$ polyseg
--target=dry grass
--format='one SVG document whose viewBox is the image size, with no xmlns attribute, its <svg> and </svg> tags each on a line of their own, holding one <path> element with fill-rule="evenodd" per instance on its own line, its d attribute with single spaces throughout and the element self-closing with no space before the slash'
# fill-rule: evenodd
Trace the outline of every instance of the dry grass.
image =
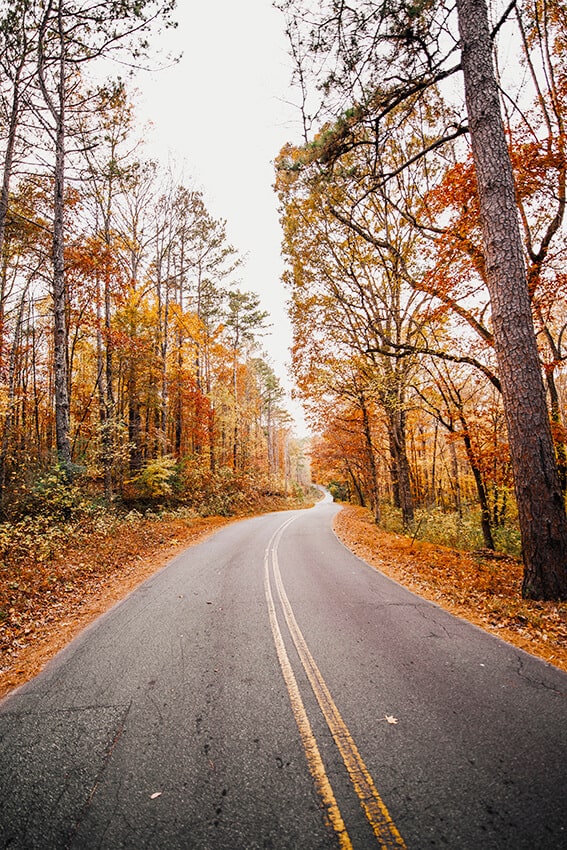
<svg viewBox="0 0 567 850">
<path fill-rule="evenodd" d="M 367 510 L 347 505 L 335 520 L 335 531 L 344 544 L 365 561 L 420 595 L 521 648 L 567 671 L 567 603 L 538 602 L 521 599 L 522 565 L 518 560 L 505 556 L 495 556 L 485 550 L 477 552 L 463 552 L 385 532 L 378 528 Z"/>
</svg>

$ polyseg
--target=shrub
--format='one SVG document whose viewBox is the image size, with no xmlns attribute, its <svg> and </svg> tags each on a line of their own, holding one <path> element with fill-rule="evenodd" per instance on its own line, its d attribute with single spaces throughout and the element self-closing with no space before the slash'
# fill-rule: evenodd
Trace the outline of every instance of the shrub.
<svg viewBox="0 0 567 850">
<path fill-rule="evenodd" d="M 175 482 L 178 472 L 178 467 L 174 458 L 166 455 L 149 461 L 138 475 L 130 480 L 139 496 L 143 499 L 157 500 L 169 497 L 173 494 Z"/>
<path fill-rule="evenodd" d="M 67 521 L 88 510 L 90 503 L 83 495 L 77 483 L 69 481 L 62 466 L 56 465 L 30 487 L 24 490 L 18 502 L 14 505 L 12 513 L 15 519 L 19 516 L 42 516 L 55 521 Z"/>
<path fill-rule="evenodd" d="M 346 502 L 349 501 L 350 495 L 348 485 L 344 482 L 333 480 L 328 483 L 327 487 L 331 494 L 334 501 Z"/>
</svg>

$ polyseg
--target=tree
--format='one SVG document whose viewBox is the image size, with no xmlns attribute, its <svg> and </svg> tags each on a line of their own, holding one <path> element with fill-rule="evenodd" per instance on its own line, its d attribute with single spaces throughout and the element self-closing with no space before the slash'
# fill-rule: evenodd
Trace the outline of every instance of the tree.
<svg viewBox="0 0 567 850">
<path fill-rule="evenodd" d="M 26 92 L 33 76 L 30 66 L 35 47 L 32 37 L 32 30 L 28 23 L 30 15 L 27 0 L 16 0 L 3 14 L 0 20 L 0 60 L 3 77 L 3 89 L 0 94 L 1 114 L 0 123 L 5 134 L 2 185 L 0 195 L 0 257 L 3 253 L 11 180 L 13 176 L 14 160 L 18 143 L 22 146 L 24 142 L 18 136 L 21 122 L 26 104 Z"/>
<path fill-rule="evenodd" d="M 123 82 L 118 81 L 97 88 L 91 96 L 92 103 L 91 112 L 81 124 L 81 138 L 86 164 L 86 191 L 85 204 L 89 206 L 89 219 L 94 230 L 93 254 L 98 260 L 96 268 L 97 381 L 99 400 L 101 459 L 104 470 L 105 499 L 110 502 L 113 494 L 113 476 L 117 429 L 114 364 L 114 348 L 111 325 L 113 308 L 124 289 L 124 273 L 120 266 L 119 237 L 116 227 L 117 208 L 124 194 L 129 175 L 136 165 L 132 160 L 133 148 L 130 138 L 134 122 L 133 110 Z"/>
<path fill-rule="evenodd" d="M 453 9 L 436 2 L 419 8 L 402 1 L 385 7 L 363 0 L 352 5 L 325 3 L 318 20 L 309 22 L 310 40 L 301 33 L 293 42 L 303 85 L 306 79 L 305 44 L 310 46 L 313 57 L 324 57 L 325 78 L 319 78 L 328 111 L 335 107 L 335 121 L 306 152 L 330 179 L 341 170 L 342 159 L 359 143 L 377 150 L 374 185 L 379 192 L 400 171 L 386 172 L 381 168 L 380 151 L 392 130 L 386 119 L 396 114 L 398 123 L 417 109 L 432 110 L 435 88 L 458 71 L 463 71 L 467 120 L 454 108 L 454 121 L 449 124 L 447 110 L 437 114 L 438 133 L 427 137 L 400 168 L 426 156 L 469 131 L 477 181 L 487 282 L 490 295 L 495 345 L 508 429 L 525 564 L 523 595 L 534 598 L 567 598 L 567 518 L 560 485 L 530 305 L 511 164 L 505 136 L 493 60 L 493 36 L 503 23 L 502 19 L 491 32 L 484 0 L 457 0 Z M 337 118 L 336 104 L 341 95 L 350 99 L 350 108 Z M 366 138 L 361 140 L 356 130 L 366 128 Z M 457 18 L 460 40 L 454 30 L 454 12 Z M 460 62 L 453 58 L 459 48 Z"/>
<path fill-rule="evenodd" d="M 259 309 L 260 301 L 259 296 L 252 292 L 246 292 L 236 289 L 227 293 L 227 301 L 225 319 L 232 359 L 233 417 L 232 466 L 235 471 L 238 467 L 238 454 L 240 429 L 239 424 L 238 361 L 238 356 L 243 346 L 253 344 L 256 338 L 266 326 L 269 313 Z"/>
<path fill-rule="evenodd" d="M 176 0 L 167 0 L 162 4 L 155 0 L 132 0 L 110 3 L 94 2 L 72 7 L 64 0 L 49 0 L 40 11 L 38 22 L 37 77 L 45 109 L 38 108 L 38 115 L 51 137 L 54 157 L 53 172 L 53 232 L 52 253 L 53 275 L 54 353 L 56 425 L 58 457 L 68 476 L 72 476 L 68 383 L 65 266 L 65 236 L 64 213 L 66 178 L 65 170 L 68 162 L 67 142 L 71 129 L 71 121 L 84 106 L 81 90 L 81 68 L 86 64 L 121 49 L 132 51 L 138 58 L 145 50 L 143 36 L 157 19 L 168 20 Z"/>
<path fill-rule="evenodd" d="M 525 564 L 523 591 L 525 596 L 538 599 L 567 599 L 567 519 L 555 455 L 533 322 L 520 233 L 512 169 L 501 114 L 498 88 L 492 63 L 492 44 L 484 0 L 457 0 L 462 47 L 462 63 L 472 148 L 478 187 L 484 250 L 496 349 L 509 437 Z"/>
</svg>

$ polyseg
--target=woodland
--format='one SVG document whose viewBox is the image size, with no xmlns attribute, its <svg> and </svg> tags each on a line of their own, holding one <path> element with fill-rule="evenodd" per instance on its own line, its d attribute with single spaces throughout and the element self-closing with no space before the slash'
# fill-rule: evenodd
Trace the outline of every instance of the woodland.
<svg viewBox="0 0 567 850">
<path fill-rule="evenodd" d="M 224 514 L 234 494 L 248 489 L 283 490 L 304 477 L 302 448 L 291 440 L 291 419 L 282 406 L 283 389 L 260 345 L 270 319 L 259 307 L 259 296 L 242 286 L 243 261 L 226 235 L 226 223 L 210 215 L 202 192 L 180 182 L 174 172 L 145 157 L 128 87 L 122 78 L 100 81 L 105 59 L 143 67 L 161 30 L 173 25 L 174 2 L 20 2 L 3 3 L 1 24 L 3 177 L 0 205 L 0 512 L 6 521 L 52 508 L 63 513 L 74 510 L 68 487 L 105 503 L 177 502 Z"/>
<path fill-rule="evenodd" d="M 565 229 L 566 179 L 566 8 L 564 2 L 520 0 L 487 8 L 482 0 L 380 4 L 364 0 L 348 4 L 332 0 L 317 4 L 288 0 L 282 3 L 303 115 L 304 141 L 284 146 L 277 162 L 277 180 L 284 237 L 285 277 L 294 329 L 293 367 L 299 393 L 317 430 L 312 449 L 313 473 L 340 497 L 368 507 L 382 527 L 466 549 L 504 552 L 524 559 L 522 595 L 534 599 L 567 599 L 565 375 L 566 283 Z"/>
<path fill-rule="evenodd" d="M 228 239 L 225 221 L 210 214 L 203 192 L 145 154 L 128 74 L 176 61 L 159 53 L 160 34 L 174 25 L 175 0 L 79 0 L 12 0 L 0 4 L 0 127 L 2 150 L 0 205 L 0 646 L 13 659 L 33 636 L 45 633 L 98 594 L 112 598 L 109 581 L 170 541 L 192 541 L 203 517 L 228 517 L 301 503 L 309 478 L 305 443 L 294 438 L 281 384 L 261 346 L 270 322 L 257 294 L 246 289 L 244 260 Z"/>
<path fill-rule="evenodd" d="M 204 194 L 144 154 L 131 92 L 123 77 L 106 78 L 109 58 L 122 67 L 146 67 L 163 30 L 174 26 L 175 0 L 79 0 L 11 0 L 0 5 L 0 121 L 3 159 L 0 217 L 0 638 L 14 659 L 35 632 L 55 630 L 88 599 L 104 598 L 123 561 L 132 567 L 176 541 L 181 545 L 216 523 L 202 520 L 312 503 L 311 478 L 329 487 L 336 499 L 368 509 L 373 528 L 358 513 L 345 514 L 340 533 L 354 550 L 366 540 L 390 554 L 397 547 L 404 578 L 413 571 L 434 584 L 447 563 L 443 592 L 471 586 L 469 608 L 494 612 L 493 599 L 567 600 L 567 457 L 565 351 L 567 277 L 565 271 L 567 16 L 561 0 L 516 0 L 488 12 L 482 0 L 391 2 L 281 0 L 305 135 L 277 155 L 275 185 L 280 204 L 284 276 L 293 328 L 292 373 L 314 435 L 309 441 L 295 439 L 281 384 L 261 346 L 270 323 L 257 295 L 245 287 L 245 263 L 227 237 L 226 222 L 210 214 Z M 420 565 L 413 555 L 422 541 L 473 553 L 467 562 L 446 549 L 423 549 Z M 564 630 L 565 606 L 547 606 L 545 616 Z M 532 617 L 534 609 L 515 607 L 518 618 Z"/>
</svg>

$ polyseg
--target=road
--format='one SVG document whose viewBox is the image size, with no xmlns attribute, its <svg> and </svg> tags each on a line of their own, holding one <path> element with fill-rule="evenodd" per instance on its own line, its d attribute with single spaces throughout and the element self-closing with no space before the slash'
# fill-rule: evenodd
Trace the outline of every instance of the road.
<svg viewBox="0 0 567 850">
<path fill-rule="evenodd" d="M 567 847 L 567 675 L 416 597 L 345 550 L 331 530 L 336 507 L 327 500 L 311 510 L 271 514 L 232 524 L 175 559 L 80 635 L 38 677 L 0 703 L 0 846 L 12 848 L 131 848 L 135 850 L 218 850 L 363 848 L 545 850 Z"/>
</svg>

